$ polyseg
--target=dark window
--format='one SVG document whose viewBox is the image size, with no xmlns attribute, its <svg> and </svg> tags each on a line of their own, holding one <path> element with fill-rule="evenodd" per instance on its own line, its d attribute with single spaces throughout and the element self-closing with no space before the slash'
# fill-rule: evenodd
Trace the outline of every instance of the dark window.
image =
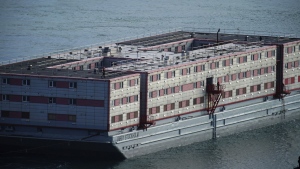
<svg viewBox="0 0 300 169">
<path fill-rule="evenodd" d="M 9 95 L 2 95 L 2 100 L 5 101 L 9 101 Z"/>
<path fill-rule="evenodd" d="M 22 112 L 21 118 L 28 119 L 30 118 L 30 112 Z"/>
<path fill-rule="evenodd" d="M 76 99 L 69 99 L 69 104 L 74 105 L 76 105 Z"/>
<path fill-rule="evenodd" d="M 49 81 L 49 87 L 56 87 L 56 82 L 54 81 Z"/>
<path fill-rule="evenodd" d="M 3 84 L 9 84 L 9 78 L 3 78 L 2 81 Z"/>
<path fill-rule="evenodd" d="M 77 88 L 77 82 L 69 82 L 69 88 Z"/>
<path fill-rule="evenodd" d="M 23 85 L 30 85 L 30 80 L 28 79 L 24 80 L 22 82 Z"/>
<path fill-rule="evenodd" d="M 178 50 L 178 46 L 175 47 L 175 51 L 177 54 Z"/>
<path fill-rule="evenodd" d="M 25 102 L 29 102 L 30 98 L 29 100 L 29 96 L 22 96 L 22 101 Z"/>
<path fill-rule="evenodd" d="M 1 117 L 9 117 L 9 111 L 1 111 Z"/>
<path fill-rule="evenodd" d="M 50 97 L 49 99 L 49 103 L 56 103 L 56 98 Z"/>
<path fill-rule="evenodd" d="M 69 115 L 68 117 L 68 121 L 75 122 L 76 122 L 76 115 Z"/>
</svg>

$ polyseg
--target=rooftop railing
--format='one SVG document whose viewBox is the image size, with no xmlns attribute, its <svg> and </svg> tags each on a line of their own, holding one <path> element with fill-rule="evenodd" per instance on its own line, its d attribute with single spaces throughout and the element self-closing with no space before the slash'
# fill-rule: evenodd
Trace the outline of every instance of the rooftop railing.
<svg viewBox="0 0 300 169">
<path fill-rule="evenodd" d="M 75 54 L 77 57 L 79 54 L 79 59 L 87 59 L 84 54 L 84 50 L 86 49 L 90 51 L 96 51 L 101 46 L 105 47 L 106 46 L 112 46 L 119 42 L 126 41 L 153 36 L 161 35 L 174 32 L 181 31 L 192 32 L 213 33 L 217 33 L 218 28 L 194 28 L 186 27 L 184 28 L 179 28 L 171 29 L 164 31 L 159 31 L 128 37 L 123 38 L 112 41 L 105 41 L 105 42 L 88 45 L 62 50 L 57 51 L 43 54 L 26 57 L 18 58 L 6 61 L 4 61 L 0 62 L 0 66 L 28 60 L 51 56 L 52 57 L 57 57 L 57 58 L 61 57 L 65 59 L 74 59 L 74 57 L 70 56 L 69 53 L 71 52 Z M 287 34 L 280 32 L 271 32 L 261 31 L 245 30 L 241 30 L 239 28 L 235 29 L 221 29 L 219 33 L 230 34 L 248 35 L 263 36 L 271 36 L 276 37 L 291 38 L 295 38 L 300 37 L 295 34 Z"/>
</svg>

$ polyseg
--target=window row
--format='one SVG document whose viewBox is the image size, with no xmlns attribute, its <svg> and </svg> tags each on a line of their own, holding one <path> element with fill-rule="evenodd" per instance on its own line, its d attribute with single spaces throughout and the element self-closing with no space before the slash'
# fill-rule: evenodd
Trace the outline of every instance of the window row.
<svg viewBox="0 0 300 169">
<path fill-rule="evenodd" d="M 29 79 L 23 79 L 7 78 L 3 78 L 2 81 L 3 84 L 17 85 L 20 86 L 30 86 L 31 84 L 31 80 Z M 77 82 L 72 82 L 56 81 L 48 81 L 48 87 L 52 87 L 65 88 L 77 88 Z"/>
<path fill-rule="evenodd" d="M 255 92 L 263 90 L 262 89 L 260 84 L 256 85 L 250 86 L 250 93 Z M 236 96 L 248 93 L 246 91 L 246 87 L 244 87 L 242 88 L 236 89 L 235 91 Z M 232 97 L 232 91 L 224 91 L 222 94 L 222 98 L 227 98 Z M 274 88 L 274 82 L 266 82 L 268 83 L 264 83 L 264 89 L 267 89 Z"/>
<path fill-rule="evenodd" d="M 176 105 L 175 103 L 172 103 L 168 104 L 162 106 L 163 108 L 164 113 L 166 111 L 174 110 Z M 184 108 L 190 106 L 190 100 L 185 100 L 178 102 L 178 108 Z M 161 106 L 157 106 L 155 107 L 149 108 L 149 114 L 153 114 L 160 113 Z M 193 101 L 193 105 L 201 104 L 204 103 L 204 97 L 197 97 L 199 98 L 194 98 Z"/>
<path fill-rule="evenodd" d="M 290 47 L 286 47 L 284 50 L 284 52 L 288 54 L 293 53 L 297 52 L 296 51 L 296 46 L 292 46 Z M 300 45 L 298 50 L 300 51 Z"/>
<path fill-rule="evenodd" d="M 116 99 L 111 101 L 111 106 L 117 106 L 126 104 L 136 102 L 140 101 L 139 100 L 139 96 L 137 95 L 133 95 L 135 96 L 123 97 L 125 98 Z"/>
<path fill-rule="evenodd" d="M 83 99 L 65 98 L 48 97 L 38 96 L 26 96 L 14 95 L 10 95 L 2 94 L 2 96 L 0 99 L 1 100 L 3 101 L 20 102 L 40 103 L 45 104 L 52 104 L 71 105 L 85 106 L 96 107 L 104 107 L 104 101 L 102 100 L 93 100 Z"/>
<path fill-rule="evenodd" d="M 246 78 L 262 75 L 268 73 L 275 72 L 275 66 L 268 66 L 270 67 L 266 67 L 259 69 L 248 71 L 237 73 L 233 74 L 220 77 L 217 78 L 217 80 L 219 83 L 233 81 Z"/>
<path fill-rule="evenodd" d="M 1 113 L 1 117 L 10 118 L 14 118 L 29 119 L 30 117 L 30 112 L 24 112 L 12 111 L 8 111 L 2 110 Z"/>
<path fill-rule="evenodd" d="M 300 60 L 296 61 L 285 63 L 285 68 L 287 69 L 296 68 L 294 67 L 299 67 L 300 63 Z"/>
<path fill-rule="evenodd" d="M 184 45 L 180 46 L 175 46 L 174 51 L 175 53 L 184 51 L 186 48 L 186 46 Z M 166 52 L 171 52 L 172 50 L 171 46 L 170 48 L 164 48 L 163 50 Z"/>
<path fill-rule="evenodd" d="M 136 111 L 128 113 L 127 112 L 126 116 L 126 120 L 130 120 L 131 119 L 137 118 L 139 117 L 138 112 L 139 111 Z M 111 118 L 111 123 L 121 122 L 121 121 L 125 120 L 123 117 L 123 114 L 119 115 L 113 116 Z"/>
<path fill-rule="evenodd" d="M 127 80 L 127 86 L 132 87 L 130 86 L 135 86 L 139 85 L 139 79 L 130 79 L 132 80 Z M 118 83 L 113 83 L 112 85 L 112 89 L 114 89 L 115 90 L 124 88 L 124 82 L 116 82 Z"/>
<path fill-rule="evenodd" d="M 198 81 L 200 82 L 196 82 L 183 85 L 172 87 L 167 88 L 149 92 L 149 98 L 155 98 L 161 96 L 167 95 L 175 93 L 183 92 L 194 89 L 203 87 L 204 85 L 204 81 Z"/>
<path fill-rule="evenodd" d="M 76 122 L 77 118 L 76 120 L 76 115 L 62 114 L 60 114 L 48 113 L 48 120 L 53 121 L 63 121 Z"/>
<path fill-rule="evenodd" d="M 30 84 L 30 79 L 21 79 L 7 78 L 2 78 L 2 83 L 5 84 L 17 85 L 22 86 L 22 85 L 25 86 L 29 86 Z"/>
<path fill-rule="evenodd" d="M 81 65 L 73 67 L 72 66 L 72 70 L 83 70 L 88 69 L 89 70 L 97 68 L 99 68 L 99 62 L 95 62 L 97 63 L 92 63 L 85 65 Z"/>
</svg>

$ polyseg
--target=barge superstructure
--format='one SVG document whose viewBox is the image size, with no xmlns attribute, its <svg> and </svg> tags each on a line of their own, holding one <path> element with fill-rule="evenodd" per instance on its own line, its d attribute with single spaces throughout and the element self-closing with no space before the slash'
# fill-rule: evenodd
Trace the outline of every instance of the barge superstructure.
<svg viewBox="0 0 300 169">
<path fill-rule="evenodd" d="M 175 31 L 151 36 L 128 40 L 101 46 L 93 46 L 60 52 L 29 59 L 12 61 L 0 64 L 0 108 L 1 112 L 0 123 L 0 144 L 26 147 L 27 152 L 47 149 L 57 151 L 68 150 L 96 152 L 103 155 L 112 154 L 127 158 L 157 151 L 176 146 L 184 145 L 217 137 L 273 124 L 300 117 L 300 38 L 227 33 L 206 33 L 194 31 Z"/>
</svg>

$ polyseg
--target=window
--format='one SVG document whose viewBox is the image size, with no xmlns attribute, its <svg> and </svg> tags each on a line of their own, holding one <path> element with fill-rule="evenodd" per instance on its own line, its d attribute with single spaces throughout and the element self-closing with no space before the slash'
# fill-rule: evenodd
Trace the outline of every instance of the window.
<svg viewBox="0 0 300 169">
<path fill-rule="evenodd" d="M 72 105 L 76 105 L 76 99 L 69 99 L 69 104 Z"/>
<path fill-rule="evenodd" d="M 2 95 L 2 100 L 5 101 L 9 101 L 9 95 Z"/>
<path fill-rule="evenodd" d="M 151 75 L 149 79 L 150 82 L 153 82 L 153 75 Z"/>
<path fill-rule="evenodd" d="M 149 98 L 152 98 L 153 96 L 153 92 L 149 92 Z"/>
<path fill-rule="evenodd" d="M 91 69 L 91 64 L 88 64 L 87 68 L 90 69 Z"/>
<path fill-rule="evenodd" d="M 225 98 L 232 97 L 232 91 L 231 90 L 229 91 L 223 92 L 222 94 L 222 98 Z"/>
<path fill-rule="evenodd" d="M 83 70 L 83 65 L 80 65 L 79 69 L 82 70 Z"/>
<path fill-rule="evenodd" d="M 205 65 L 201 65 L 201 70 L 204 71 L 205 69 Z"/>
<path fill-rule="evenodd" d="M 168 89 L 166 89 L 168 88 L 164 89 L 164 95 L 167 95 L 168 93 Z"/>
<path fill-rule="evenodd" d="M 268 71 L 268 67 L 265 67 L 264 70 L 265 73 L 270 73 Z"/>
<path fill-rule="evenodd" d="M 56 98 L 52 97 L 49 97 L 49 103 L 51 104 L 56 103 Z"/>
<path fill-rule="evenodd" d="M 165 72 L 164 74 L 164 78 L 167 79 L 168 77 L 168 72 Z"/>
<path fill-rule="evenodd" d="M 9 113 L 10 115 L 9 111 L 3 111 L 2 109 L 1 113 L 1 117 L 9 117 Z"/>
<path fill-rule="evenodd" d="M 230 65 L 233 65 L 233 59 L 230 59 Z"/>
<path fill-rule="evenodd" d="M 160 74 L 155 75 L 157 76 L 157 80 L 161 80 L 161 74 Z"/>
<path fill-rule="evenodd" d="M 131 119 L 139 117 L 138 116 L 138 111 L 133 112 L 127 113 L 127 119 Z"/>
<path fill-rule="evenodd" d="M 120 122 L 118 121 L 123 121 L 123 115 L 117 115 L 112 117 L 111 118 L 111 123 Z"/>
<path fill-rule="evenodd" d="M 187 74 L 190 74 L 190 68 L 186 68 L 187 72 Z"/>
<path fill-rule="evenodd" d="M 30 80 L 28 79 L 24 80 L 22 82 L 23 85 L 30 85 Z"/>
<path fill-rule="evenodd" d="M 262 53 L 259 53 L 258 55 L 258 59 L 262 59 Z"/>
<path fill-rule="evenodd" d="M 138 85 L 139 83 L 139 79 L 135 79 L 135 85 Z"/>
<path fill-rule="evenodd" d="M 171 48 L 168 48 L 168 51 L 171 52 Z"/>
<path fill-rule="evenodd" d="M 30 117 L 30 112 L 21 112 L 21 118 L 25 119 L 29 119 Z"/>
<path fill-rule="evenodd" d="M 180 91 L 183 91 L 183 85 L 180 86 Z"/>
<path fill-rule="evenodd" d="M 271 51 L 271 56 L 275 56 L 276 55 L 276 51 L 274 50 Z"/>
<path fill-rule="evenodd" d="M 243 62 L 247 62 L 247 56 L 244 56 L 243 58 Z"/>
<path fill-rule="evenodd" d="M 69 82 L 69 88 L 77 88 L 77 82 Z"/>
<path fill-rule="evenodd" d="M 123 82 L 120 82 L 120 88 L 123 88 Z"/>
<path fill-rule="evenodd" d="M 185 45 L 182 45 L 182 50 L 185 50 Z M 299 47 L 300 49 L 300 46 Z"/>
<path fill-rule="evenodd" d="M 261 69 L 257 69 L 257 74 L 260 75 L 261 75 Z"/>
<path fill-rule="evenodd" d="M 216 66 L 216 68 L 219 68 L 219 62 L 215 62 Z"/>
<path fill-rule="evenodd" d="M 198 72 L 198 67 L 196 66 L 194 66 L 194 72 Z"/>
<path fill-rule="evenodd" d="M 175 71 L 172 71 L 172 77 L 175 77 Z"/>
<path fill-rule="evenodd" d="M 134 101 L 138 101 L 138 95 L 135 95 L 134 97 Z"/>
<path fill-rule="evenodd" d="M 223 60 L 222 62 L 222 66 L 225 67 L 226 65 L 226 60 Z"/>
<path fill-rule="evenodd" d="M 3 78 L 2 81 L 3 84 L 9 84 L 9 79 L 7 78 Z"/>
<path fill-rule="evenodd" d="M 54 81 L 49 81 L 49 87 L 56 87 L 56 82 Z"/>
<path fill-rule="evenodd" d="M 172 87 L 171 89 L 171 93 L 175 93 L 175 87 Z"/>
<path fill-rule="evenodd" d="M 131 86 L 131 80 L 127 80 L 127 86 Z"/>
<path fill-rule="evenodd" d="M 120 105 L 124 104 L 122 97 L 119 102 L 120 102 Z"/>
<path fill-rule="evenodd" d="M 75 122 L 76 122 L 76 115 L 68 115 L 68 121 Z"/>
<path fill-rule="evenodd" d="M 246 94 L 246 87 L 238 89 L 236 89 L 236 95 L 239 95 Z"/>
<path fill-rule="evenodd" d="M 22 96 L 22 101 L 25 102 L 29 102 L 29 96 Z"/>
<path fill-rule="evenodd" d="M 183 69 L 180 69 L 180 75 L 183 75 Z"/>
<path fill-rule="evenodd" d="M 254 92 L 262 90 L 261 89 L 261 85 L 253 85 L 255 86 L 250 86 L 250 92 Z"/>
<path fill-rule="evenodd" d="M 197 84 L 197 82 L 194 82 L 193 85 L 194 89 L 198 87 Z"/>
<path fill-rule="evenodd" d="M 171 110 L 174 110 L 175 108 L 175 103 L 171 103 Z"/>
<path fill-rule="evenodd" d="M 48 113 L 48 120 L 59 121 L 65 121 L 76 122 L 76 115 L 60 114 L 58 114 Z"/>
<path fill-rule="evenodd" d="M 296 46 L 293 46 L 292 48 L 292 52 L 296 52 Z"/>
<path fill-rule="evenodd" d="M 130 97 L 131 96 L 127 97 L 127 103 L 130 103 Z"/>
<path fill-rule="evenodd" d="M 115 100 L 112 100 L 111 102 L 111 106 L 115 106 Z"/>
<path fill-rule="evenodd" d="M 175 53 L 179 52 L 178 51 L 178 46 L 176 46 L 175 49 Z"/>
</svg>

